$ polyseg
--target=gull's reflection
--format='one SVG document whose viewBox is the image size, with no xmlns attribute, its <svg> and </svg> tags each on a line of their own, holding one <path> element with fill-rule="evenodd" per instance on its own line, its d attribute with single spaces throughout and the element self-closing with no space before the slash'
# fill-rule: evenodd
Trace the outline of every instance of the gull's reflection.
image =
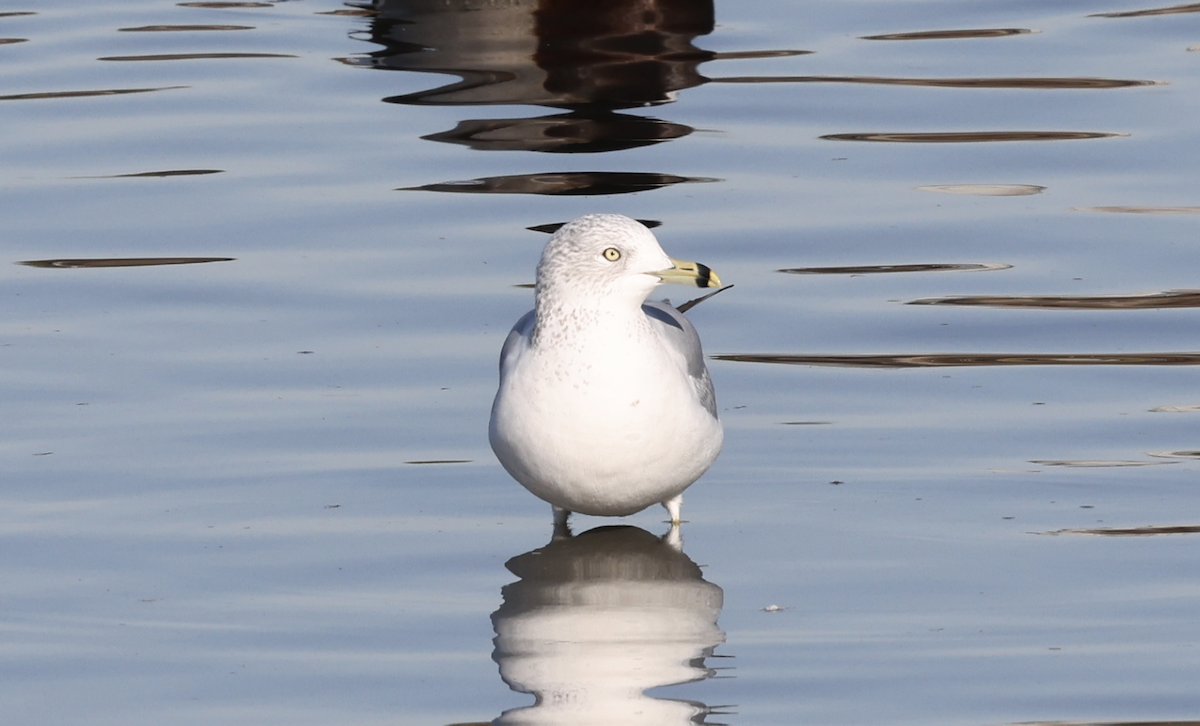
<svg viewBox="0 0 1200 726">
<path fill-rule="evenodd" d="M 549 545 L 510 559 L 506 567 L 521 579 L 503 588 L 503 605 L 491 616 L 496 634 L 494 656 L 504 681 L 514 690 L 535 695 L 535 705 L 505 711 L 493 724 L 701 724 L 712 709 L 702 703 L 649 697 L 643 691 L 654 687 L 707 679 L 715 674 L 704 662 L 725 639 L 716 622 L 724 599 L 721 588 L 704 580 L 700 568 L 682 552 L 677 527 L 661 539 L 632 526 L 605 526 L 572 537 L 563 527 Z"/>
</svg>

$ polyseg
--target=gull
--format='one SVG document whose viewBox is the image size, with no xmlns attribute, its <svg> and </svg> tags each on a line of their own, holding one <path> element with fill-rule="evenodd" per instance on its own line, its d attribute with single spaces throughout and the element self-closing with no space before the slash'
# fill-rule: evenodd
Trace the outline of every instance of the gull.
<svg viewBox="0 0 1200 726">
<path fill-rule="evenodd" d="M 682 492 L 712 466 L 724 442 L 712 382 L 705 364 L 699 337 L 691 323 L 671 303 L 645 300 L 663 282 L 718 288 L 720 278 L 703 264 L 669 259 L 652 233 L 638 221 L 617 214 L 591 214 L 566 223 L 549 240 L 537 268 L 534 309 L 520 318 L 506 339 L 500 355 L 500 382 L 491 413 L 488 441 L 506 471 L 534 495 L 552 504 L 556 525 L 565 525 L 570 512 L 601 516 L 626 516 L 661 502 L 674 526 L 680 522 Z"/>
</svg>

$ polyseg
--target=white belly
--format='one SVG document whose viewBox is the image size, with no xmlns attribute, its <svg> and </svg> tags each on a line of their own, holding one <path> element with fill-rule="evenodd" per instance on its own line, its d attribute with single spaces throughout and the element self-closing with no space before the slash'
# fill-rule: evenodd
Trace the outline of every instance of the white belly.
<svg viewBox="0 0 1200 726">
<path fill-rule="evenodd" d="M 489 435 L 493 449 L 508 472 L 535 495 L 557 506 L 583 514 L 623 516 L 676 496 L 705 472 L 719 453 L 724 435 L 719 421 L 701 405 L 687 376 L 682 375 L 651 385 L 630 374 L 639 367 L 639 361 L 605 360 L 576 375 L 563 376 L 538 364 L 536 360 L 525 359 L 502 383 L 494 405 Z"/>
</svg>

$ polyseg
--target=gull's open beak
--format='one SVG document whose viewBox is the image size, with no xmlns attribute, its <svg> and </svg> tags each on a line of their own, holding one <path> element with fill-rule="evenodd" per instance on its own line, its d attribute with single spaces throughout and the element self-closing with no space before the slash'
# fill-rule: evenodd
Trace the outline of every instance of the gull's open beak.
<svg viewBox="0 0 1200 726">
<path fill-rule="evenodd" d="M 652 273 L 664 282 L 669 283 L 692 285 L 702 288 L 719 287 L 721 282 L 717 274 L 705 265 L 695 262 L 672 259 L 673 267 Z"/>
</svg>

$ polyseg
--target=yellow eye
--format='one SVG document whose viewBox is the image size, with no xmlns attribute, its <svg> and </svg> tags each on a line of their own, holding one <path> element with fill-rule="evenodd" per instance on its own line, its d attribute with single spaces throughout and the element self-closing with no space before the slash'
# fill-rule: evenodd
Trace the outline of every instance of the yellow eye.
<svg viewBox="0 0 1200 726">
<path fill-rule="evenodd" d="M 611 262 L 614 262 L 620 259 L 621 253 L 618 249 L 610 247 L 611 248 L 607 248 L 602 252 L 605 259 Z"/>
</svg>

